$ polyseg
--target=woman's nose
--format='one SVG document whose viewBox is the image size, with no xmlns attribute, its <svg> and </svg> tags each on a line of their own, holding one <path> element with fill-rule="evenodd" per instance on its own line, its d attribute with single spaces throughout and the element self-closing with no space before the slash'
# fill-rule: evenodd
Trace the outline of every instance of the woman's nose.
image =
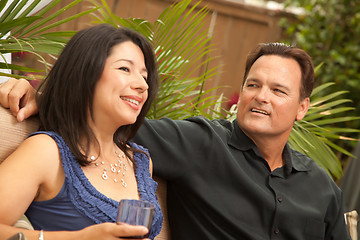
<svg viewBox="0 0 360 240">
<path fill-rule="evenodd" d="M 135 89 L 140 90 L 138 91 L 143 92 L 147 90 L 148 90 L 149 87 L 146 80 L 141 74 L 137 74 L 134 78 L 132 82 L 132 87 Z"/>
</svg>

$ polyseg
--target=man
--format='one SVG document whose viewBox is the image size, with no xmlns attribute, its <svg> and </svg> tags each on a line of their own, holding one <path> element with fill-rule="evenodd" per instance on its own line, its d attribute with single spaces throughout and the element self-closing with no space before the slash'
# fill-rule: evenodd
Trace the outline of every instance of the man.
<svg viewBox="0 0 360 240">
<path fill-rule="evenodd" d="M 149 148 L 154 164 L 154 174 L 168 181 L 168 213 L 172 239 L 209 239 L 213 240 L 234 239 L 249 239 L 253 240 L 272 239 L 300 240 L 325 239 L 350 239 L 344 222 L 342 193 L 325 171 L 309 158 L 289 148 L 287 143 L 294 121 L 303 119 L 309 107 L 309 98 L 314 84 L 314 71 L 311 59 L 303 50 L 277 43 L 259 45 L 248 57 L 238 104 L 237 120 L 231 122 L 224 120 L 209 120 L 199 117 L 178 121 L 168 119 L 148 120 L 140 130 L 135 141 Z M 33 99 L 33 92 L 26 83 L 24 87 L 16 87 L 12 82 L 0 94 L 1 105 L 12 108 L 16 112 L 20 97 L 26 92 L 32 97 L 25 99 L 25 106 L 35 106 Z"/>
</svg>

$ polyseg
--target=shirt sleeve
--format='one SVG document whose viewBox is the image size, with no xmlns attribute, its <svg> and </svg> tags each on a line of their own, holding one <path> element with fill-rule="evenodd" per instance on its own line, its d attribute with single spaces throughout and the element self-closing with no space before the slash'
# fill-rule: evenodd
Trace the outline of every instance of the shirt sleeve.
<svg viewBox="0 0 360 240">
<path fill-rule="evenodd" d="M 339 200 L 335 205 L 333 209 L 329 209 L 330 215 L 334 214 L 335 215 L 331 218 L 334 220 L 330 221 L 329 222 L 329 226 L 326 235 L 325 239 L 329 240 L 333 240 L 342 239 L 351 240 L 351 238 L 345 223 L 344 211 L 343 202 L 343 195 L 341 191 L 339 194 Z"/>
<path fill-rule="evenodd" d="M 172 180 L 180 176 L 183 171 L 190 171 L 191 169 L 188 163 L 190 155 L 199 148 L 196 146 L 199 141 L 201 132 L 194 122 L 185 120 L 173 120 L 166 118 L 158 120 L 146 120 L 133 140 L 149 149 L 150 155 L 153 161 L 154 171 L 154 175 L 167 180 Z"/>
</svg>

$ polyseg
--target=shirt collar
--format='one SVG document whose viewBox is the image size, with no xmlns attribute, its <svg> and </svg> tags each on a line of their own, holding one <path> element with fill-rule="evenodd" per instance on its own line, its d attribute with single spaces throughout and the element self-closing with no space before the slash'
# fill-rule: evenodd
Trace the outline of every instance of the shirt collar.
<svg viewBox="0 0 360 240">
<path fill-rule="evenodd" d="M 283 167 L 286 174 L 289 174 L 294 171 L 303 172 L 310 171 L 309 163 L 310 159 L 306 157 L 302 154 L 294 150 L 289 147 L 288 142 L 284 148 L 283 155 L 284 153 L 285 164 Z M 262 157 L 257 147 L 253 141 L 241 130 L 237 122 L 237 118 L 232 122 L 233 130 L 231 136 L 228 142 L 229 145 L 241 151 L 245 151 L 253 149 L 256 154 Z"/>
<path fill-rule="evenodd" d="M 300 172 L 306 172 L 311 170 L 310 166 L 311 162 L 311 159 L 308 157 L 299 152 L 296 151 L 290 148 L 289 144 L 287 143 L 284 150 L 285 158 L 285 159 L 289 159 L 292 165 L 293 169 Z"/>
<path fill-rule="evenodd" d="M 252 140 L 242 131 L 238 125 L 237 120 L 236 118 L 232 123 L 233 129 L 231 136 L 228 142 L 228 144 L 242 151 L 245 151 L 251 149 L 256 148 L 256 146 Z"/>
</svg>

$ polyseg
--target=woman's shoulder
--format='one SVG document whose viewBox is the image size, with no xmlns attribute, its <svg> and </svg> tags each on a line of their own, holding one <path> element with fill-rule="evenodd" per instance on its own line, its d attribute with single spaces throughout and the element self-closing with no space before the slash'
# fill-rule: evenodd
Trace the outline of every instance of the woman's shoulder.
<svg viewBox="0 0 360 240">
<path fill-rule="evenodd" d="M 26 155 L 27 162 L 31 162 L 31 164 L 36 165 L 40 168 L 46 171 L 51 171 L 52 167 L 53 166 L 58 164 L 60 160 L 59 155 L 59 151 L 58 146 L 55 140 L 50 136 L 46 134 L 35 134 L 28 137 L 20 146 L 19 150 L 22 151 L 22 154 Z"/>
<path fill-rule="evenodd" d="M 60 160 L 57 145 L 53 139 L 47 135 L 43 134 L 37 134 L 24 140 L 19 146 L 5 161 L 5 171 L 7 169 L 12 171 L 14 176 L 22 177 L 21 178 L 25 187 L 30 188 L 37 186 L 41 186 L 51 181 L 59 175 L 55 174 L 59 171 L 59 166 Z"/>
<path fill-rule="evenodd" d="M 41 152 L 54 154 L 55 150 L 57 152 L 69 151 L 69 150 L 66 143 L 62 137 L 57 133 L 52 131 L 38 131 L 29 135 L 27 139 L 28 140 L 32 142 L 41 148 L 40 150 L 42 150 Z M 45 147 L 48 147 L 49 152 L 46 151 Z"/>
<path fill-rule="evenodd" d="M 35 134 L 35 133 L 29 136 L 19 147 L 19 149 L 25 151 L 29 153 L 29 157 L 34 156 L 40 157 L 43 156 L 51 156 L 58 151 L 58 148 L 56 143 L 54 139 L 50 136 L 46 134 L 40 133 Z"/>
</svg>

